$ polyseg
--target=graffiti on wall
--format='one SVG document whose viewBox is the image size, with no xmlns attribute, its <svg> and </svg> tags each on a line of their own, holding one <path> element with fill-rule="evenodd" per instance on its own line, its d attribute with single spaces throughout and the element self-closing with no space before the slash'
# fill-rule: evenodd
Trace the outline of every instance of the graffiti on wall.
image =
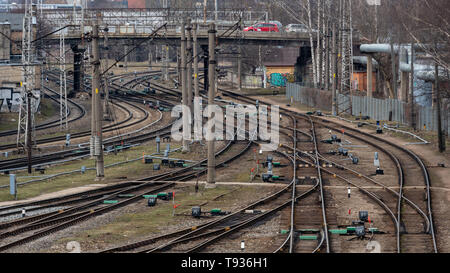
<svg viewBox="0 0 450 273">
<path fill-rule="evenodd" d="M 271 86 L 278 87 L 286 87 L 287 82 L 293 83 L 294 81 L 294 74 L 288 73 L 273 73 L 269 75 L 268 80 Z"/>
<path fill-rule="evenodd" d="M 22 98 L 21 100 L 20 90 L 7 87 L 9 88 L 4 87 L 0 87 L 0 112 L 19 112 L 20 105 L 21 103 Z M 33 112 L 36 112 L 39 106 L 40 102 L 40 91 L 38 90 L 33 90 L 34 97 L 39 99 L 32 99 L 31 102 L 31 107 Z"/>
</svg>

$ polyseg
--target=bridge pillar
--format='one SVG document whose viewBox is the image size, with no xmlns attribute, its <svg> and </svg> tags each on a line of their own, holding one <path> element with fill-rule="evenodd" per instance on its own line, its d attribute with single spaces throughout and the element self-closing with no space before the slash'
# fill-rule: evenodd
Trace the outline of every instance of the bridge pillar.
<svg viewBox="0 0 450 273">
<path fill-rule="evenodd" d="M 152 55 L 151 42 L 148 42 L 148 47 L 147 45 L 148 51 L 148 60 L 149 70 L 152 70 Z"/>
<path fill-rule="evenodd" d="M 125 56 L 124 60 L 124 64 L 126 72 L 128 72 L 128 61 L 129 55 L 127 55 L 125 54 L 127 54 L 128 50 L 128 44 L 125 43 L 124 46 L 124 55 L 125 55 L 127 56 Z"/>
<path fill-rule="evenodd" d="M 85 49 L 80 47 L 79 45 L 76 45 L 72 47 L 72 49 L 74 57 L 74 73 L 73 75 L 74 79 L 73 88 L 73 92 L 67 97 L 74 97 L 76 93 L 80 92 L 81 90 L 82 69 L 83 57 L 85 50 Z"/>
</svg>

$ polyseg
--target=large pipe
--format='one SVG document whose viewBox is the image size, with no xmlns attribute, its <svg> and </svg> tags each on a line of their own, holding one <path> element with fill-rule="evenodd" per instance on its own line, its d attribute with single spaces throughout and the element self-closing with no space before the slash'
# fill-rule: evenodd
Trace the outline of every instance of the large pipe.
<svg viewBox="0 0 450 273">
<path fill-rule="evenodd" d="M 399 54 L 399 70 L 402 72 L 406 72 L 411 73 L 411 45 L 393 45 L 393 51 Z M 417 78 L 423 80 L 430 81 L 435 79 L 434 65 L 426 65 L 422 64 L 414 63 L 414 73 Z M 390 44 L 364 44 L 360 46 L 360 51 L 366 53 L 391 53 L 391 49 Z M 439 74 L 439 78 L 446 79 L 446 73 L 444 69 L 440 69 Z M 423 45 L 417 45 L 417 43 L 414 47 L 415 51 L 423 49 Z M 367 64 L 367 58 L 366 61 Z"/>
</svg>

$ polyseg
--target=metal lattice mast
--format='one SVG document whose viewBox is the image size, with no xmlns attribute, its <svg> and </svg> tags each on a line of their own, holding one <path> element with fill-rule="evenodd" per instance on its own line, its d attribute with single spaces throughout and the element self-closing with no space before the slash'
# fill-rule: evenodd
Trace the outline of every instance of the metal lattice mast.
<svg viewBox="0 0 450 273">
<path fill-rule="evenodd" d="M 23 22 L 22 43 L 22 54 L 23 76 L 23 80 L 21 90 L 21 99 L 19 111 L 17 142 L 17 147 L 25 149 L 28 144 L 28 130 L 32 130 L 32 124 L 34 120 L 34 116 L 31 107 L 28 107 L 28 103 L 31 102 L 32 90 L 34 87 L 34 81 L 35 69 L 32 63 L 33 63 L 35 57 L 33 45 L 32 41 L 34 37 L 33 34 L 33 5 L 32 0 L 25 0 L 25 6 Z M 28 109 L 31 109 L 31 119 L 28 119 Z"/>
<path fill-rule="evenodd" d="M 352 86 L 353 64 L 353 47 L 352 34 L 353 30 L 352 23 L 352 11 L 351 0 L 343 0 L 342 2 L 341 35 L 341 82 L 340 93 L 347 96 L 347 98 L 342 98 L 340 103 L 341 105 L 339 112 L 346 112 L 351 113 L 351 102 Z"/>
</svg>

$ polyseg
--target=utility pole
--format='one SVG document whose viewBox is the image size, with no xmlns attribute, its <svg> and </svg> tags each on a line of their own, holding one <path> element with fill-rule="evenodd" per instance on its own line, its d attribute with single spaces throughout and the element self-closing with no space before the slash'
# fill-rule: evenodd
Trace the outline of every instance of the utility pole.
<svg viewBox="0 0 450 273">
<path fill-rule="evenodd" d="M 208 77 L 209 79 L 208 102 L 209 106 L 214 105 L 215 89 L 215 69 L 216 65 L 215 54 L 215 45 L 216 35 L 215 24 L 213 23 L 209 25 L 208 35 L 209 47 L 209 67 L 208 71 L 209 75 Z M 211 187 L 215 182 L 215 134 L 214 135 L 211 140 L 207 141 L 208 154 L 207 173 L 207 185 Z M 209 121 L 214 120 L 213 114 L 211 111 L 209 114 Z M 214 125 L 214 133 L 216 129 Z M 209 111 L 212 110 L 210 106 Z"/>
<path fill-rule="evenodd" d="M 99 47 L 99 35 L 98 24 L 99 23 L 95 22 L 92 28 L 93 29 L 92 36 L 92 49 L 93 57 L 91 65 L 92 65 L 92 102 L 91 143 L 91 155 L 95 156 L 96 162 L 96 175 L 97 179 L 104 177 L 103 143 L 102 142 L 102 109 L 100 91 L 100 70 Z"/>
<path fill-rule="evenodd" d="M 195 97 L 199 97 L 199 80 L 198 75 L 199 71 L 198 64 L 198 42 L 197 38 L 198 32 L 197 34 L 198 29 L 198 25 L 196 22 L 193 27 L 193 42 L 194 68 L 194 89 Z"/>
<path fill-rule="evenodd" d="M 338 65 L 337 40 L 337 29 L 336 22 L 333 22 L 332 39 L 332 74 L 333 72 L 332 81 L 332 115 L 335 116 L 337 115 L 337 110 L 338 112 L 336 100 L 337 86 L 338 79 L 337 78 L 338 73 L 337 70 Z"/>
<path fill-rule="evenodd" d="M 27 92 L 26 96 L 27 104 L 27 122 L 28 128 L 26 132 L 27 142 L 27 155 L 28 169 L 28 173 L 31 174 L 32 172 L 32 122 L 32 116 L 31 101 L 31 97 L 33 96 L 32 92 Z"/>
<path fill-rule="evenodd" d="M 185 111 L 184 112 L 185 108 L 189 106 L 188 99 L 186 67 L 187 66 L 186 53 L 186 22 L 184 18 L 183 19 L 181 30 L 181 75 L 182 95 L 182 99 L 183 109 L 182 117 L 183 119 L 183 143 L 182 152 L 189 152 L 189 144 L 187 138 L 188 134 L 190 134 L 191 130 L 189 126 L 189 122 L 188 121 L 189 117 Z"/>
<path fill-rule="evenodd" d="M 169 81 L 169 46 L 167 43 L 164 48 L 165 63 L 164 64 L 164 79 L 165 81 Z"/>
<path fill-rule="evenodd" d="M 411 125 L 414 130 L 416 130 L 416 124 L 415 105 L 414 86 L 414 64 L 415 52 L 414 47 L 415 43 L 413 41 L 411 44 L 411 73 L 410 77 L 411 81 L 410 88 L 410 93 L 411 99 L 410 97 L 411 107 Z"/>
<path fill-rule="evenodd" d="M 208 46 L 204 45 L 202 45 L 202 49 L 204 53 L 203 58 L 204 76 L 204 89 L 205 91 L 209 90 L 208 85 L 209 87 L 209 51 Z"/>
<path fill-rule="evenodd" d="M 324 78 L 325 84 L 325 89 L 329 91 L 330 77 L 330 37 L 329 20 L 327 20 L 325 38 L 325 74 Z"/>
<path fill-rule="evenodd" d="M 439 83 L 439 67 L 437 62 L 435 62 L 435 82 L 436 102 L 437 113 L 438 129 L 438 134 L 439 152 L 442 153 L 446 150 L 445 144 L 445 134 L 443 134 L 442 126 L 441 105 L 441 101 Z M 437 43 L 436 45 L 436 52 L 437 50 Z"/>
<path fill-rule="evenodd" d="M 191 115 L 193 113 L 193 109 L 192 105 L 193 105 L 192 74 L 192 43 L 192 34 L 191 30 L 192 30 L 191 20 L 189 17 L 187 20 L 187 45 L 186 49 L 187 69 L 186 73 L 187 75 L 187 82 L 186 80 L 187 88 L 187 100 L 188 98 L 187 104 L 191 111 Z"/>
<path fill-rule="evenodd" d="M 27 149 L 28 167 L 28 173 L 31 173 L 32 169 L 32 136 L 34 116 L 31 106 L 31 99 L 33 96 L 32 89 L 39 89 L 40 83 L 36 82 L 36 79 L 39 79 L 40 75 L 38 75 L 40 70 L 35 70 L 34 62 L 36 57 L 35 52 L 35 48 L 32 42 L 35 38 L 35 30 L 33 22 L 33 18 L 35 13 L 32 0 L 27 0 L 25 3 L 25 12 L 23 22 L 22 50 L 23 78 L 21 85 L 21 98 L 18 121 L 17 142 L 17 148 L 22 149 L 24 153 Z"/>
<path fill-rule="evenodd" d="M 104 80 L 104 90 L 105 94 L 104 101 L 104 108 L 103 119 L 105 120 L 109 120 L 111 116 L 109 106 L 109 86 L 108 77 L 107 74 Z M 104 32 L 104 47 L 107 53 L 106 52 L 105 68 L 107 69 L 109 66 L 109 53 L 108 55 L 109 49 L 108 38 L 108 34 L 107 27 Z"/>
<path fill-rule="evenodd" d="M 218 18 L 218 0 L 215 0 L 215 20 L 217 24 Z"/>
<path fill-rule="evenodd" d="M 242 85 L 242 49 L 240 45 L 238 46 L 238 50 L 237 71 L 238 89 L 240 92 Z"/>
<path fill-rule="evenodd" d="M 317 87 L 322 90 L 322 54 L 323 54 L 321 46 L 321 0 L 318 0 L 317 3 L 317 36 L 316 61 L 317 69 L 316 67 L 317 75 Z"/>
<path fill-rule="evenodd" d="M 204 15 L 204 22 L 202 23 L 206 24 L 207 16 L 207 0 L 204 0 L 203 6 L 204 10 L 203 9 Z"/>
</svg>

